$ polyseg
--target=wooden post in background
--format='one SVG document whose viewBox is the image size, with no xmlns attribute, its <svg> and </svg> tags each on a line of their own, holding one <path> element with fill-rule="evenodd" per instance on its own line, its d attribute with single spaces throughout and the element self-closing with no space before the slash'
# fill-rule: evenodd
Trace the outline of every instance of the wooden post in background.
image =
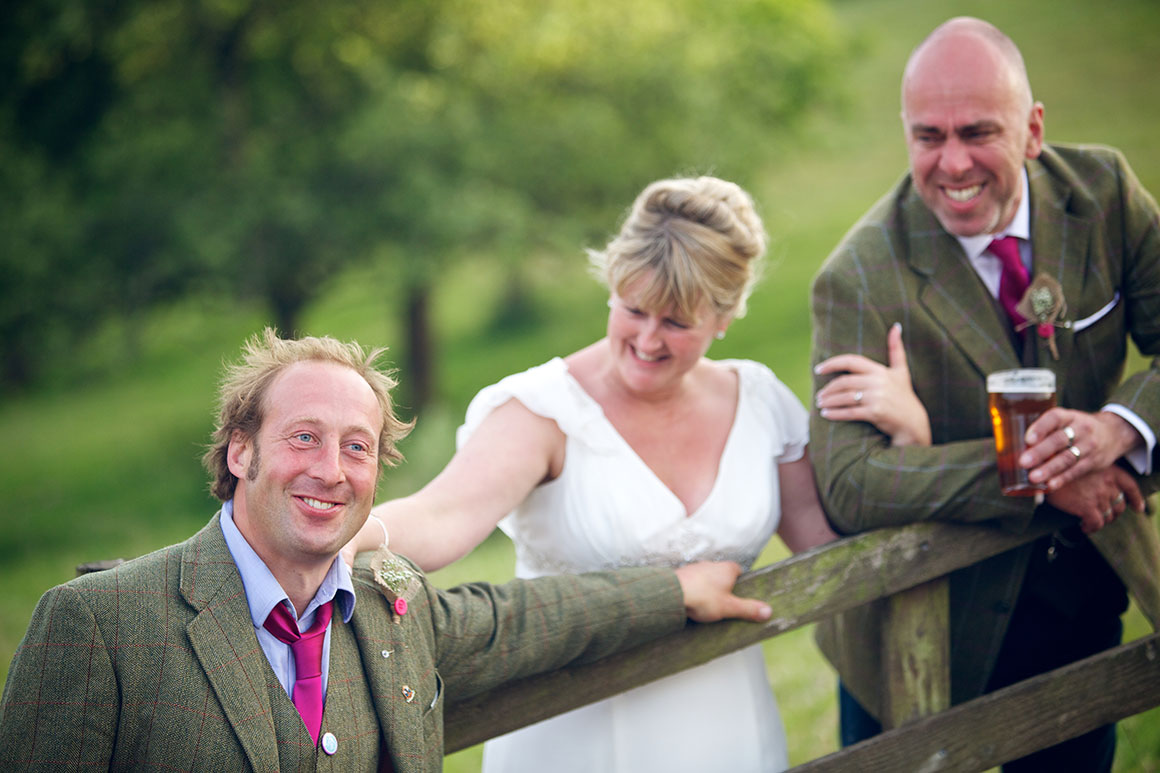
<svg viewBox="0 0 1160 773">
<path fill-rule="evenodd" d="M 945 576 L 892 595 L 884 606 L 886 611 L 882 627 L 884 684 L 883 709 L 883 727 L 888 730 L 914 720 L 946 710 L 950 705 L 949 610 L 949 581 Z"/>
<path fill-rule="evenodd" d="M 124 563 L 124 559 L 118 558 L 97 561 L 81 564 L 76 567 L 76 576 L 79 577 L 86 574 L 111 569 Z"/>
</svg>

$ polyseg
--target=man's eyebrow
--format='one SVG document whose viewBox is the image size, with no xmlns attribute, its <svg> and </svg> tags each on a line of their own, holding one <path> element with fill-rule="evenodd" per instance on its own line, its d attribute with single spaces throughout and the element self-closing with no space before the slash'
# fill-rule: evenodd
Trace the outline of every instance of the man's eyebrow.
<svg viewBox="0 0 1160 773">
<path fill-rule="evenodd" d="M 300 425 L 314 427 L 322 426 L 326 424 L 324 420 L 316 416 L 304 414 L 300 416 L 290 418 L 284 421 L 282 425 L 284 431 L 289 431 L 295 426 Z M 373 429 L 366 425 L 360 424 L 352 424 L 339 430 L 339 435 L 346 435 L 354 433 L 364 433 L 374 437 L 375 433 Z"/>
<path fill-rule="evenodd" d="M 984 130 L 998 130 L 1002 128 L 1002 124 L 996 121 L 989 119 L 984 119 L 974 122 L 955 126 L 952 131 L 956 134 L 960 134 Z M 909 131 L 912 133 L 932 133 L 941 134 L 945 133 L 941 127 L 934 125 L 917 122 L 909 124 Z"/>
<path fill-rule="evenodd" d="M 982 130 L 993 130 L 1002 128 L 1002 124 L 996 121 L 989 119 L 985 119 L 971 123 L 955 127 L 955 133 L 961 133 Z"/>
</svg>

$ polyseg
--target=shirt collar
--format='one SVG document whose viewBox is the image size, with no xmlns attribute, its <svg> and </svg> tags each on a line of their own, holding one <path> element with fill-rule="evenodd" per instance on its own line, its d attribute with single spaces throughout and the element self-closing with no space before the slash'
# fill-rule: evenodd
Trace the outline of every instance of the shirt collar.
<svg viewBox="0 0 1160 773">
<path fill-rule="evenodd" d="M 263 625 L 273 607 L 284 600 L 289 604 L 289 598 L 268 567 L 244 537 L 233 520 L 233 499 L 223 503 L 220 515 L 220 525 L 228 548 L 241 577 L 252 620 L 256 627 Z M 349 622 L 352 615 L 356 598 L 349 569 L 339 556 L 332 563 L 317 592 L 305 610 L 297 611 L 300 625 L 310 626 L 315 609 L 328 601 L 334 600 L 344 622 Z"/>
<path fill-rule="evenodd" d="M 1027 172 L 1024 166 L 1021 176 L 1021 201 L 1012 221 L 1005 230 L 992 234 L 987 234 L 965 237 L 955 236 L 969 260 L 974 261 L 985 251 L 993 240 L 1006 236 L 1014 236 L 1026 241 L 1030 242 L 1030 224 L 1029 185 Z"/>
</svg>

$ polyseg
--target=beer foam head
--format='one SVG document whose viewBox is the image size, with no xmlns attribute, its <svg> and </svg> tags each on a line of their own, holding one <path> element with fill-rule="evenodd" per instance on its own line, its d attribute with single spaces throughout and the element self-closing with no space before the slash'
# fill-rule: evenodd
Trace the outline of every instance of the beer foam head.
<svg viewBox="0 0 1160 773">
<path fill-rule="evenodd" d="M 1056 385 L 1055 373 L 1049 369 L 1035 368 L 1025 368 L 1000 371 L 987 375 L 987 389 L 989 393 L 1003 393 L 1007 392 L 1049 394 L 1054 393 Z"/>
</svg>

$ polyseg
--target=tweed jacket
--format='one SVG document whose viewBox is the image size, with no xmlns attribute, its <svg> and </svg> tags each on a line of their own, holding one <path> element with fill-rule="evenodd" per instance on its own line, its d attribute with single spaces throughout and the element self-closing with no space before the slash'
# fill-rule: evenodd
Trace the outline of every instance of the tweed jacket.
<svg viewBox="0 0 1160 773">
<path fill-rule="evenodd" d="M 851 351 L 885 363 L 887 331 L 894 322 L 901 323 L 914 389 L 930 414 L 932 446 L 893 448 L 888 438 L 867 423 L 829 421 L 812 412 L 810 450 L 823 504 L 837 531 L 847 533 L 926 520 L 993 523 L 1018 533 L 1034 518 L 1059 517 L 1059 513 L 1028 498 L 1003 497 L 999 490 L 985 382 L 988 373 L 1032 362 L 1055 371 L 1059 406 L 1093 412 L 1110 402 L 1123 404 L 1154 429 L 1160 428 L 1160 359 L 1123 380 L 1130 336 L 1144 356 L 1160 355 L 1160 226 L 1157 205 L 1115 149 L 1091 146 L 1048 146 L 1038 159 L 1026 161 L 1030 191 L 1032 277 L 1045 273 L 1061 284 L 1071 326 L 1054 330 L 1060 358 L 1054 359 L 1045 340 L 1031 332 L 1022 363 L 1012 342 L 1007 321 L 957 243 L 925 206 L 907 175 L 856 224 L 822 266 L 812 285 L 813 362 Z M 951 690 L 955 703 L 981 694 L 992 668 L 1025 571 L 1029 546 L 956 572 L 951 578 Z M 819 643 L 854 695 L 871 713 L 880 714 L 880 640 L 876 610 L 864 607 L 819 628 Z M 1140 481 L 1146 494 L 1156 489 L 1157 474 Z M 1141 528 L 1153 527 L 1146 519 L 1133 519 Z"/>
<path fill-rule="evenodd" d="M 0 705 L 0 770 L 152 769 L 214 771 L 278 770 L 279 754 L 268 686 L 277 680 L 256 639 L 241 580 L 215 518 L 187 541 L 106 571 L 80 578 L 46 592 L 15 655 Z M 685 617 L 679 585 L 671 571 L 648 569 L 510 583 L 501 587 L 477 583 L 442 592 L 423 579 L 423 588 L 397 624 L 366 570 L 355 571 L 357 603 L 350 625 L 377 717 L 366 718 L 371 742 L 384 741 L 397 772 L 441 770 L 443 754 L 443 709 L 448 696 L 467 697 L 514 678 L 598 658 L 684 626 Z M 339 757 L 348 739 L 339 734 L 339 755 L 318 760 L 345 771 Z M 350 675 L 338 674 L 332 652 L 330 691 Z"/>
</svg>

